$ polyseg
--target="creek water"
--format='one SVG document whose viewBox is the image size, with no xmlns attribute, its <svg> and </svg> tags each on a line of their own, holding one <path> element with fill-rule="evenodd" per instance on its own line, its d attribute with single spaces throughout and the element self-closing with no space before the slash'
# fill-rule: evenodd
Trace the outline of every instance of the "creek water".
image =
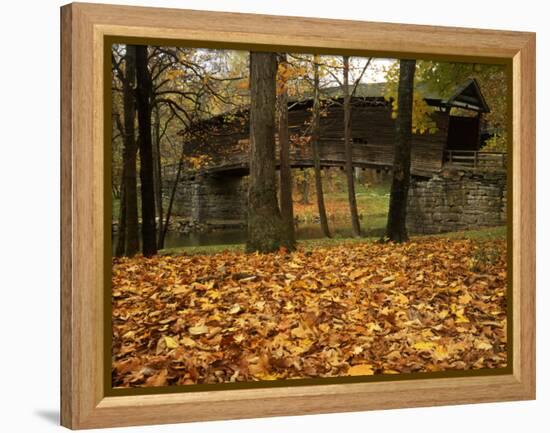
<svg viewBox="0 0 550 433">
<path fill-rule="evenodd" d="M 238 229 L 233 229 L 213 230 L 208 232 L 184 234 L 178 233 L 168 233 L 165 242 L 165 248 L 192 246 L 239 244 L 246 242 L 247 233 L 246 228 L 240 228 Z M 296 229 L 296 236 L 298 240 L 319 239 L 324 237 L 319 223 L 312 224 L 300 224 Z M 332 234 L 337 237 L 348 237 L 352 236 L 352 227 L 348 224 L 340 224 L 328 223 Z M 365 236 L 382 236 L 383 230 L 379 229 L 363 230 Z"/>
<path fill-rule="evenodd" d="M 189 247 L 194 246 L 219 245 L 242 244 L 246 242 L 247 232 L 245 227 L 241 228 L 237 228 L 213 230 L 207 232 L 186 234 L 174 232 L 168 232 L 165 241 L 165 248 Z M 323 238 L 323 236 L 319 223 L 310 223 L 308 224 L 300 224 L 296 229 L 296 236 L 298 240 L 318 239 Z M 329 223 L 331 234 L 336 237 L 350 237 L 352 233 L 351 225 L 344 223 L 337 224 Z M 383 230 L 379 228 L 371 229 L 363 229 L 364 236 L 382 236 Z M 116 244 L 117 236 L 115 232 L 112 242 L 114 248 Z"/>
</svg>

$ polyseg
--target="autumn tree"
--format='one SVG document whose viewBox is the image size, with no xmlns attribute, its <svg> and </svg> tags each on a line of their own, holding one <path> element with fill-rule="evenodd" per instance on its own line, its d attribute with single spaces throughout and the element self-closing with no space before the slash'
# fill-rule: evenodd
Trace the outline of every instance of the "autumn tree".
<svg viewBox="0 0 550 433">
<path fill-rule="evenodd" d="M 437 128 L 431 115 L 435 108 L 429 106 L 425 99 L 429 95 L 437 95 L 444 100 L 451 97 L 458 87 L 471 78 L 476 79 L 487 103 L 491 110 L 489 113 L 484 114 L 485 126 L 493 135 L 487 142 L 486 150 L 507 151 L 507 92 L 503 91 L 507 86 L 507 79 L 506 68 L 502 65 L 496 65 L 473 63 L 439 62 L 435 61 L 419 60 L 416 65 L 415 84 L 413 99 L 413 118 L 412 123 L 413 133 L 422 134 L 436 132 Z M 397 90 L 399 78 L 399 63 L 396 62 L 385 69 L 387 84 L 384 97 L 393 101 L 393 116 L 397 115 Z M 450 114 L 468 115 L 468 113 L 452 107 Z"/>
<path fill-rule="evenodd" d="M 136 77 L 137 81 L 136 92 L 136 100 L 138 119 L 139 143 L 141 194 L 142 238 L 142 251 L 145 256 L 150 256 L 157 253 L 157 240 L 156 235 L 153 160 L 151 121 L 151 109 L 152 83 L 148 68 L 148 51 L 147 46 L 136 46 Z"/>
<path fill-rule="evenodd" d="M 325 206 L 322 181 L 320 158 L 320 93 L 319 70 L 319 56 L 315 55 L 313 59 L 314 76 L 313 89 L 313 103 L 312 112 L 311 135 L 312 151 L 314 167 L 316 195 L 321 228 L 324 236 L 331 237 L 329 229 Z"/>
<path fill-rule="evenodd" d="M 312 80 L 313 72 L 313 64 L 311 55 L 296 54 L 285 54 L 279 69 L 284 78 L 284 88 L 287 100 L 291 99 L 293 104 L 310 99 L 312 94 L 313 84 Z M 300 131 L 295 131 L 289 138 L 289 147 L 292 147 L 299 155 L 303 150 L 304 154 L 311 145 L 311 118 L 305 120 L 304 124 Z M 300 204 L 310 204 L 309 197 L 310 185 L 313 178 L 313 169 L 305 168 L 292 172 L 292 180 L 301 193 Z M 282 208 L 283 218 L 285 213 Z"/>
<path fill-rule="evenodd" d="M 119 200 L 119 209 L 118 232 L 117 240 L 115 250 L 115 255 L 119 257 L 125 255 L 126 237 L 126 216 L 125 193 L 125 177 L 126 169 L 125 164 L 127 157 L 127 148 L 124 142 L 125 132 L 125 127 L 117 106 L 117 95 L 113 93 L 112 104 L 113 134 L 111 140 L 111 144 L 113 151 L 113 155 L 116 151 L 118 138 L 122 139 L 122 165 L 118 189 L 116 188 L 117 178 L 114 174 L 116 170 L 117 160 L 113 157 L 112 161 L 113 171 L 112 185 L 113 197 Z M 124 62 L 124 56 L 120 56 L 120 53 L 114 50 L 112 57 L 113 73 L 113 90 L 122 91 L 117 85 L 124 82 L 125 79 L 122 65 Z M 115 134 L 115 124 L 119 134 Z"/>
<path fill-rule="evenodd" d="M 149 135 L 144 129 L 150 129 L 152 166 L 148 161 L 141 165 L 142 151 L 147 155 L 149 146 L 139 149 L 139 160 L 140 176 L 152 177 L 154 204 L 153 211 L 143 217 L 155 223 L 157 249 L 163 248 L 166 232 L 165 228 L 169 224 L 172 208 L 164 209 L 165 200 L 172 202 L 177 184 L 170 178 L 163 180 L 164 167 L 167 163 L 173 167 L 165 172 L 172 174 L 191 168 L 197 169 L 196 158 L 184 150 L 184 144 L 181 139 L 193 124 L 248 104 L 248 55 L 244 56 L 240 52 L 173 47 L 147 47 L 146 67 L 141 68 L 142 75 L 139 86 L 134 82 L 133 86 L 125 86 L 132 91 L 126 93 L 124 84 L 126 68 L 125 59 L 126 46 L 122 45 L 113 45 L 113 119 L 119 133 L 113 132 L 113 197 L 120 198 L 120 218 L 117 253 L 124 254 L 126 240 L 126 202 L 133 194 L 125 195 L 124 180 L 127 176 L 125 168 L 129 160 L 123 154 L 128 147 L 124 145 L 125 130 L 124 123 L 124 95 L 129 96 L 129 102 L 134 104 L 134 113 L 138 102 L 142 107 L 148 103 L 149 116 L 142 111 L 137 127 L 140 136 Z M 138 244 L 133 250 L 139 249 L 139 231 L 136 192 L 134 225 Z M 145 195 L 150 197 L 149 182 L 140 184 Z M 137 162 L 138 141 L 134 139 L 134 155 Z M 195 140 L 206 140 L 209 138 L 195 136 Z M 142 229 L 149 232 L 146 222 Z M 148 198 L 141 205 L 147 207 Z M 126 122 L 131 129 L 132 124 Z"/>
<path fill-rule="evenodd" d="M 355 188 L 355 176 L 353 160 L 353 146 L 352 127 L 351 123 L 352 117 L 352 100 L 363 77 L 373 58 L 363 59 L 352 63 L 349 56 L 337 57 L 331 56 L 327 56 L 318 64 L 324 72 L 324 86 L 329 90 L 336 87 L 340 90 L 343 97 L 343 106 L 338 98 L 331 98 L 327 101 L 330 105 L 342 106 L 343 118 L 345 169 L 348 197 L 348 203 L 352 225 L 352 232 L 354 237 L 359 237 L 361 233 Z M 356 69 L 359 74 L 352 74 Z"/>
<path fill-rule="evenodd" d="M 122 56 L 113 56 L 113 66 L 115 75 L 121 84 L 123 120 L 117 115 L 115 120 L 121 135 L 123 144 L 122 157 L 122 176 L 120 196 L 120 214 L 118 238 L 115 252 L 117 256 L 125 255 L 130 257 L 139 251 L 139 236 L 136 171 L 137 147 L 135 132 L 135 125 L 136 109 L 134 88 L 136 79 L 136 60 L 135 56 L 136 48 L 132 45 L 126 45 Z"/>
<path fill-rule="evenodd" d="M 161 128 L 160 109 L 159 105 L 153 105 L 152 108 L 153 115 L 152 116 L 152 148 L 153 168 L 154 190 L 155 198 L 156 216 L 158 220 L 157 235 L 158 235 L 157 242 L 157 248 L 163 248 L 160 244 L 160 238 L 163 231 L 163 217 L 162 182 L 162 161 L 160 145 L 161 139 Z"/>
<path fill-rule="evenodd" d="M 280 167 L 279 171 L 280 177 L 280 200 L 281 214 L 287 234 L 288 241 L 293 247 L 295 243 L 294 217 L 293 210 L 292 187 L 292 176 L 290 160 L 290 145 L 288 125 L 288 93 L 287 89 L 288 65 L 286 59 L 286 54 L 279 54 L 279 61 L 277 87 L 277 100 L 279 155 Z"/>
<path fill-rule="evenodd" d="M 285 236 L 286 231 L 281 216 L 277 202 L 275 171 L 275 142 L 274 138 L 275 126 L 277 58 L 275 53 L 257 52 L 250 52 L 250 169 L 248 199 L 248 236 L 246 246 L 248 252 L 257 251 L 265 253 L 277 250 L 281 246 L 292 248 L 292 243 Z"/>
<path fill-rule="evenodd" d="M 313 176 L 310 168 L 300 170 L 295 177 L 297 184 L 297 189 L 298 187 L 301 194 L 300 200 L 300 204 L 309 205 L 310 203 L 310 187 L 311 179 Z"/>
<path fill-rule="evenodd" d="M 136 47 L 132 45 L 127 45 L 125 58 L 126 72 L 123 86 L 124 102 L 124 176 L 124 196 L 125 218 L 125 244 L 124 251 L 125 255 L 130 256 L 136 254 L 139 250 L 139 236 L 138 213 L 137 188 L 136 160 L 137 156 L 137 145 L 135 135 L 135 123 L 136 111 L 134 90 L 136 77 Z"/>
<path fill-rule="evenodd" d="M 508 102 L 506 89 L 508 84 L 508 80 L 505 66 L 477 63 L 460 63 L 425 61 L 419 61 L 417 69 L 417 80 L 422 83 L 426 89 L 439 95 L 443 98 L 450 98 L 453 92 L 468 79 L 473 78 L 477 81 L 487 103 L 490 108 L 490 112 L 484 114 L 484 119 L 487 123 L 488 129 L 494 135 L 487 141 L 488 150 L 506 152 L 507 148 Z M 451 114 L 453 113 L 457 109 L 452 109 Z"/>
<path fill-rule="evenodd" d="M 153 173 L 157 223 L 157 249 L 163 248 L 168 226 L 171 218 L 177 182 L 172 179 L 163 179 L 162 165 L 167 163 L 178 168 L 170 171 L 180 173 L 185 169 L 195 170 L 204 164 L 206 159 L 199 161 L 189 150 L 185 150 L 186 143 L 190 142 L 189 130 L 202 120 L 234 110 L 248 102 L 248 57 L 239 52 L 220 50 L 206 50 L 190 48 L 149 46 L 148 72 L 152 83 L 151 109 L 153 114 L 152 129 L 152 137 Z M 195 134 L 193 139 L 202 142 L 209 141 L 208 134 L 203 133 L 201 137 Z M 168 198 L 168 207 L 164 209 L 164 198 Z M 162 197 L 167 190 L 169 197 Z"/>
<path fill-rule="evenodd" d="M 413 102 L 413 90 L 416 61 L 408 59 L 400 59 L 400 66 L 397 105 L 396 134 L 394 149 L 394 155 L 392 179 L 388 217 L 385 237 L 391 241 L 400 243 L 409 240 L 406 227 L 407 201 L 410 179 L 412 128 Z"/>
<path fill-rule="evenodd" d="M 361 233 L 356 197 L 354 180 L 353 161 L 353 143 L 351 135 L 351 98 L 349 86 L 349 56 L 343 56 L 343 77 L 344 109 L 344 136 L 345 158 L 345 167 L 350 214 L 352 223 L 352 232 L 355 237 L 359 237 Z"/>
</svg>

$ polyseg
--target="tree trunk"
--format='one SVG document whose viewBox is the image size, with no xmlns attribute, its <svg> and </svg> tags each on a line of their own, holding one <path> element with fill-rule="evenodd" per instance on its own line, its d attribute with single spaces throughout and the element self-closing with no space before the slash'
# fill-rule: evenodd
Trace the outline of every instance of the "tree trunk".
<svg viewBox="0 0 550 433">
<path fill-rule="evenodd" d="M 155 204 L 151 126 L 151 106 L 152 84 L 147 65 L 147 46 L 136 46 L 136 66 L 137 86 L 136 88 L 139 136 L 140 172 L 141 188 L 142 228 L 143 253 L 146 257 L 157 253 L 156 225 L 155 224 Z"/>
<path fill-rule="evenodd" d="M 275 142 L 274 138 L 275 126 L 276 85 L 277 63 L 276 53 L 250 52 L 250 171 L 248 197 L 248 236 L 246 246 L 247 252 L 257 251 L 265 253 L 277 250 L 281 246 L 292 248 L 284 235 L 285 230 L 277 202 L 275 167 Z"/>
<path fill-rule="evenodd" d="M 302 197 L 300 203 L 306 205 L 310 204 L 309 195 L 309 177 L 304 171 L 303 176 L 304 174 L 303 179 L 301 183 L 300 182 L 301 192 Z"/>
<path fill-rule="evenodd" d="M 400 60 L 400 69 L 398 93 L 398 106 L 396 124 L 396 140 L 394 150 L 394 160 L 389 210 L 386 231 L 386 236 L 388 240 L 401 243 L 408 240 L 406 225 L 407 201 L 410 177 L 412 126 L 413 92 L 414 77 L 416 60 Z"/>
<path fill-rule="evenodd" d="M 161 244 L 161 240 L 163 231 L 163 218 L 162 187 L 161 157 L 160 144 L 160 116 L 158 106 L 155 106 L 154 111 L 154 115 L 155 119 L 153 153 L 153 169 L 155 190 L 156 214 L 158 218 L 158 237 L 157 248 L 161 250 L 164 246 Z"/>
<path fill-rule="evenodd" d="M 287 88 L 285 78 L 281 78 L 278 84 L 278 131 L 280 159 L 280 196 L 281 214 L 286 231 L 287 240 L 290 245 L 295 246 L 294 218 L 293 211 L 292 186 L 292 178 L 290 160 L 290 146 L 288 126 L 288 99 Z M 286 55 L 281 55 L 281 61 L 286 63 Z"/>
<path fill-rule="evenodd" d="M 122 172 L 120 181 L 120 185 L 118 193 L 119 205 L 119 219 L 117 243 L 115 249 L 115 256 L 120 257 L 125 255 L 126 237 L 126 221 L 127 217 L 126 214 L 125 191 L 126 165 L 126 150 L 123 142 L 123 157 Z M 118 113 L 113 113 L 113 118 L 122 138 L 124 139 L 125 132 L 122 122 Z M 117 197 L 114 192 L 115 188 L 113 186 L 113 197 Z"/>
<path fill-rule="evenodd" d="M 319 68 L 319 59 L 318 55 L 314 55 L 314 92 L 312 120 L 312 149 L 314 166 L 316 193 L 320 222 L 323 234 L 327 237 L 331 237 L 328 225 L 324 200 L 321 173 L 319 141 L 320 135 L 320 113 Z"/>
<path fill-rule="evenodd" d="M 181 155 L 179 161 L 175 180 L 172 187 L 170 195 L 169 202 L 166 214 L 166 218 L 161 231 L 159 235 L 159 247 L 164 248 L 165 239 L 169 225 L 175 196 L 180 179 L 183 166 L 184 157 L 185 153 L 185 147 L 182 143 Z"/>
<path fill-rule="evenodd" d="M 124 165 L 123 168 L 123 178 L 121 184 L 120 192 L 119 209 L 119 220 L 118 233 L 117 244 L 115 250 L 115 256 L 120 257 L 125 255 L 126 233 L 126 218 L 127 220 L 126 211 L 125 195 L 124 176 Z"/>
<path fill-rule="evenodd" d="M 132 45 L 127 45 L 125 59 L 125 77 L 123 85 L 124 123 L 124 129 L 123 138 L 124 142 L 123 161 L 124 166 L 123 171 L 123 176 L 124 192 L 121 198 L 124 202 L 125 224 L 125 239 L 124 254 L 128 256 L 134 256 L 139 250 L 139 232 L 138 215 L 137 192 L 137 172 L 136 168 L 137 152 L 137 145 L 135 136 L 136 96 L 134 91 L 136 76 L 136 47 Z"/>
<path fill-rule="evenodd" d="M 353 146 L 351 134 L 351 101 L 349 89 L 349 56 L 343 56 L 344 67 L 343 71 L 344 77 L 344 134 L 345 158 L 345 166 L 347 183 L 348 197 L 352 227 L 353 236 L 358 238 L 361 234 L 356 198 L 354 180 L 353 157 Z"/>
</svg>

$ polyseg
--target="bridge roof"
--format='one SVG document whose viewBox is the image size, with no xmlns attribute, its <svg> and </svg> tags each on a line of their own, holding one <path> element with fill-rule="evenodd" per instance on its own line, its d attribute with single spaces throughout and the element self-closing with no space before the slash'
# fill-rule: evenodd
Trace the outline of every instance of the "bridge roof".
<svg viewBox="0 0 550 433">
<path fill-rule="evenodd" d="M 472 78 L 457 86 L 453 89 L 450 97 L 446 98 L 428 89 L 426 85 L 420 83 L 419 88 L 425 96 L 426 102 L 432 106 L 449 109 L 454 107 L 484 113 L 490 112 L 490 110 L 481 92 L 478 82 Z M 385 99 L 387 82 L 378 83 L 359 83 L 351 102 L 353 106 L 385 106 L 390 102 Z M 248 117 L 248 108 L 242 107 L 232 111 L 216 115 L 200 121 L 195 124 L 198 130 L 202 130 L 212 127 L 220 127 L 228 122 L 233 122 L 239 118 L 244 123 Z M 321 94 L 325 101 L 343 105 L 343 93 L 341 85 L 323 89 Z M 307 94 L 299 99 L 289 99 L 289 110 L 299 110 L 309 108 L 313 105 L 312 95 Z"/>
<path fill-rule="evenodd" d="M 451 89 L 446 94 L 451 96 L 441 95 L 429 88 L 426 83 L 419 83 L 416 88 L 423 93 L 425 99 L 430 105 L 448 108 L 461 108 L 486 113 L 490 111 L 477 81 L 473 77 Z M 381 82 L 379 83 L 360 83 L 357 87 L 355 94 L 355 100 L 385 98 L 387 83 Z M 337 100 L 342 98 L 343 92 L 341 85 L 325 89 L 321 92 L 332 99 Z"/>
<path fill-rule="evenodd" d="M 459 108 L 474 111 L 481 113 L 486 113 L 490 111 L 490 109 L 483 95 L 476 79 L 470 78 L 461 84 L 454 87 L 450 92 L 446 92 L 448 97 L 442 96 L 438 96 L 435 94 L 426 94 L 425 100 L 429 105 L 447 108 Z"/>
</svg>

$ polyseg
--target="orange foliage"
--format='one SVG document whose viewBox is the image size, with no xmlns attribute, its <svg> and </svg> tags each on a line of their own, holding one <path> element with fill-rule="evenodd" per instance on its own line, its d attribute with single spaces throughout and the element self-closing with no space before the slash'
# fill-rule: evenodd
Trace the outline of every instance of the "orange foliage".
<svg viewBox="0 0 550 433">
<path fill-rule="evenodd" d="M 135 387 L 358 375 L 387 374 L 504 367 L 506 363 L 506 249 L 504 241 L 480 241 L 427 238 L 420 241 L 399 245 L 390 244 L 352 243 L 291 253 L 285 251 L 264 255 L 227 252 L 210 255 L 159 256 L 150 258 L 113 259 L 113 385 L 117 387 Z"/>
</svg>

